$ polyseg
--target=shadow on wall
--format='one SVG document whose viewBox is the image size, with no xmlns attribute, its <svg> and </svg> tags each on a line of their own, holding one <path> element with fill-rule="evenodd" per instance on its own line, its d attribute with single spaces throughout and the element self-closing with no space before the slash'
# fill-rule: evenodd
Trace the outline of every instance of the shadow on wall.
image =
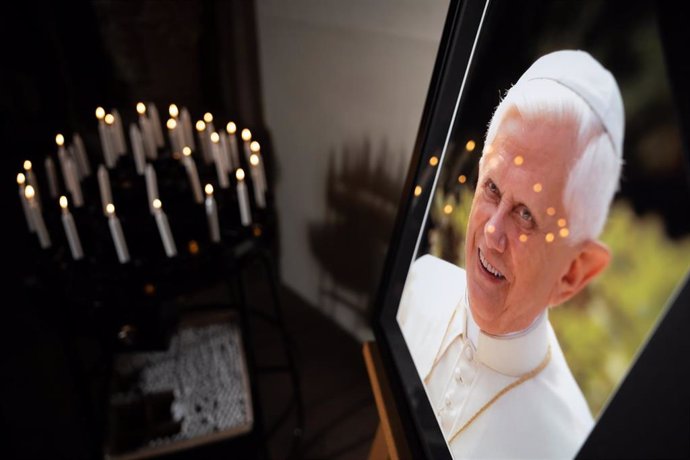
<svg viewBox="0 0 690 460">
<path fill-rule="evenodd" d="M 360 144 L 345 146 L 339 154 L 333 149 L 329 154 L 329 163 L 326 181 L 326 217 L 324 221 L 310 224 L 309 237 L 311 250 L 321 269 L 318 282 L 319 305 L 322 310 L 350 331 L 357 333 L 368 326 L 370 308 L 369 301 L 377 289 L 396 214 L 407 165 L 405 154 L 392 152 L 385 143 L 375 153 L 370 141 L 366 140 Z"/>
</svg>

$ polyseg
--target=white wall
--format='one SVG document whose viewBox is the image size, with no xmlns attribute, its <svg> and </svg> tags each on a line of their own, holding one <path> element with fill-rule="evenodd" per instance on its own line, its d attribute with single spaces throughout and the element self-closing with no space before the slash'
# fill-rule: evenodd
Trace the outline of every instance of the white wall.
<svg viewBox="0 0 690 460">
<path fill-rule="evenodd" d="M 320 308 L 353 334 L 362 339 L 368 336 L 364 311 L 340 306 L 338 300 L 326 304 L 319 294 L 319 285 L 324 279 L 323 269 L 313 255 L 308 235 L 310 226 L 326 220 L 329 212 L 326 200 L 327 169 L 334 156 L 343 161 L 344 149 L 369 141 L 375 154 L 385 146 L 396 157 L 394 171 L 402 185 L 414 144 L 449 1 L 341 0 L 257 0 L 257 15 L 263 96 L 267 125 L 272 134 L 279 177 L 276 184 L 277 206 L 280 222 L 282 256 L 281 274 L 285 283 L 310 303 Z M 349 293 L 363 303 L 369 302 L 369 297 Z"/>
</svg>

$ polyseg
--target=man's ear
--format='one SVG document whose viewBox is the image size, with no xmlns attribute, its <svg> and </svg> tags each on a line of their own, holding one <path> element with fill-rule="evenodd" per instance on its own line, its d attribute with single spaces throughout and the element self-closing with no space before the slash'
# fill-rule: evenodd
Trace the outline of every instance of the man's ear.
<svg viewBox="0 0 690 460">
<path fill-rule="evenodd" d="M 611 253 L 607 246 L 598 241 L 589 240 L 582 243 L 578 253 L 571 263 L 567 271 L 559 280 L 555 290 L 551 293 L 550 306 L 556 306 L 570 299 L 582 289 L 594 278 L 606 268 L 610 261 L 611 257 Z"/>
</svg>

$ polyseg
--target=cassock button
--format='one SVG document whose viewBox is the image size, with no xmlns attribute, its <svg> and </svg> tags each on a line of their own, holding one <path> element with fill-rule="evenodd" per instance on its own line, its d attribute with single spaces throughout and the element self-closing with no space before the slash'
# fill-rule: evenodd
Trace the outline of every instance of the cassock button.
<svg viewBox="0 0 690 460">
<path fill-rule="evenodd" d="M 467 346 L 466 348 L 465 346 L 465 354 L 466 358 L 470 361 L 472 361 L 474 357 L 474 353 L 472 348 L 471 346 Z"/>
<path fill-rule="evenodd" d="M 459 368 L 456 368 L 454 371 L 454 378 L 456 382 L 460 383 L 464 383 Z"/>
<path fill-rule="evenodd" d="M 445 401 L 444 400 L 446 407 L 450 407 L 452 403 L 452 401 L 450 397 L 446 396 Z"/>
</svg>

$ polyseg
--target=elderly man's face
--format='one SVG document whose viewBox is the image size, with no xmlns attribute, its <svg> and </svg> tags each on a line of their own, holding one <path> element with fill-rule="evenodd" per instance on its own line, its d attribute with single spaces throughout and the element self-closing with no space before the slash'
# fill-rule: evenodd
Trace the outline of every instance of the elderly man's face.
<svg viewBox="0 0 690 460">
<path fill-rule="evenodd" d="M 571 123 L 558 125 L 548 119 L 537 122 L 523 119 L 516 110 L 511 110 L 505 117 L 499 128 L 496 138 L 483 159 L 468 225 L 466 248 L 466 265 L 470 304 L 474 318 L 483 331 L 494 334 L 503 334 L 521 330 L 529 326 L 544 308 L 562 301 L 562 280 L 578 253 L 577 246 L 570 243 L 568 227 L 570 223 L 561 200 L 568 173 L 575 159 L 576 136 Z"/>
</svg>

